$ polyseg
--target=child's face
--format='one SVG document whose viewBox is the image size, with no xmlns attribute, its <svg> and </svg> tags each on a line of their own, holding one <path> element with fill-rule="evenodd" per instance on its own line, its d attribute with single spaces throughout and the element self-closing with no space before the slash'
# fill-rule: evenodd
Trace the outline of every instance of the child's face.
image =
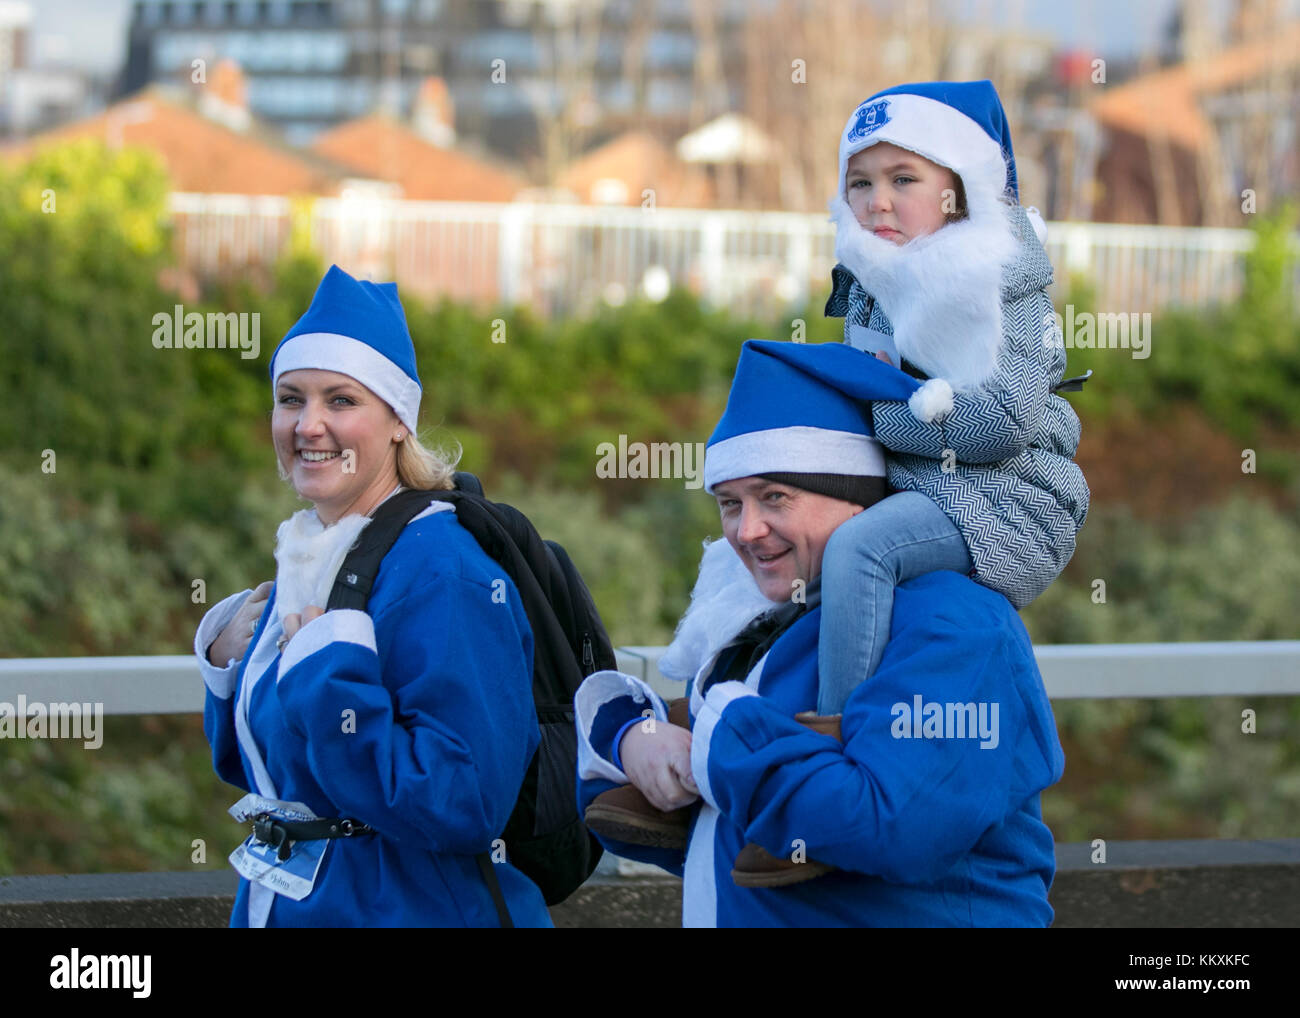
<svg viewBox="0 0 1300 1018">
<path fill-rule="evenodd" d="M 946 215 L 956 209 L 956 180 L 952 171 L 898 146 L 882 142 L 856 153 L 847 163 L 846 178 L 847 200 L 858 222 L 876 235 L 900 245 L 940 229 L 946 223 Z"/>
</svg>

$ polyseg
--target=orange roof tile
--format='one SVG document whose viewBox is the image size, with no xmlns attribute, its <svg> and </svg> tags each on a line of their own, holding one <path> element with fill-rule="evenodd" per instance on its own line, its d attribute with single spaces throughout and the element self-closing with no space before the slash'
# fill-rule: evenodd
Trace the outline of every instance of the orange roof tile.
<svg viewBox="0 0 1300 1018">
<path fill-rule="evenodd" d="M 114 146 L 129 145 L 146 147 L 159 153 L 168 169 L 174 190 L 187 192 L 257 194 L 334 194 L 350 171 L 309 153 L 300 153 L 258 130 L 240 132 L 215 122 L 154 86 L 127 98 L 90 117 L 40 134 L 6 152 L 7 156 L 20 159 L 42 147 L 76 138 L 97 137 Z"/>
<path fill-rule="evenodd" d="M 642 205 L 644 190 L 654 191 L 656 207 L 709 207 L 713 200 L 707 175 L 683 161 L 648 133 L 632 130 L 581 156 L 560 177 L 559 185 L 577 194 L 583 203 Z"/>
<path fill-rule="evenodd" d="M 311 146 L 311 150 L 367 176 L 400 184 L 406 199 L 499 202 L 509 202 L 526 185 L 520 178 L 491 164 L 454 149 L 441 148 L 425 140 L 405 125 L 383 114 L 372 114 L 345 123 L 319 136 Z"/>
</svg>

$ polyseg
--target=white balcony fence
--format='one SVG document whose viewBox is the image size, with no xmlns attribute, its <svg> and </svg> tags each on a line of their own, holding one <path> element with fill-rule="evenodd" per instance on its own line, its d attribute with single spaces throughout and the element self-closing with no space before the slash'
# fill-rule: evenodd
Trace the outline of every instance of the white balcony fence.
<svg viewBox="0 0 1300 1018">
<path fill-rule="evenodd" d="M 404 293 L 428 299 L 444 296 L 488 306 L 530 305 L 545 314 L 562 315 L 582 311 L 602 299 L 615 303 L 639 293 L 662 294 L 669 287 L 687 287 L 711 304 L 758 317 L 798 309 L 827 294 L 834 247 L 833 229 L 825 216 L 789 213 L 557 205 L 424 202 L 355 197 L 310 199 L 297 206 L 288 198 L 176 193 L 170 198 L 178 252 L 185 264 L 204 279 L 271 265 L 288 244 L 294 216 L 300 214 L 321 259 L 363 277 L 396 280 Z M 1127 313 L 1157 312 L 1168 306 L 1204 307 L 1236 296 L 1241 286 L 1243 256 L 1254 240 L 1248 230 L 1050 222 L 1047 248 L 1056 270 L 1055 298 L 1062 298 L 1072 275 L 1084 276 L 1096 291 L 1094 312 Z"/>
<path fill-rule="evenodd" d="M 1229 642 L 1041 646 L 1034 649 L 1049 697 L 1054 700 L 1223 696 L 1300 696 L 1300 641 Z M 198 713 L 204 706 L 203 684 L 193 655 L 168 656 L 0 659 L 0 704 L 18 705 L 20 695 L 27 704 L 76 703 L 101 704 L 104 715 Z M 663 678 L 656 665 L 663 647 L 624 647 L 617 650 L 618 669 L 644 679 L 667 698 L 682 695 L 683 684 Z"/>
</svg>

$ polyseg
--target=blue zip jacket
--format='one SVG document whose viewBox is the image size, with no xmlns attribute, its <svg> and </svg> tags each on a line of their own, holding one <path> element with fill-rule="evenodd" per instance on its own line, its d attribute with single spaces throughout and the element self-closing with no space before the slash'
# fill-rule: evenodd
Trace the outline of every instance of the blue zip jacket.
<svg viewBox="0 0 1300 1018">
<path fill-rule="evenodd" d="M 744 681 L 701 682 L 692 692 L 693 773 L 702 793 L 685 855 L 604 840 L 611 852 L 660 865 L 683 876 L 683 918 L 687 926 L 1048 926 L 1054 915 L 1046 897 L 1054 875 L 1053 837 L 1041 817 L 1040 794 L 1063 774 L 1064 757 L 1028 635 L 1006 599 L 954 572 L 934 572 L 898 586 L 890 641 L 877 674 L 854 691 L 842 718 L 843 745 L 794 721 L 794 714 L 816 708 L 819 607 L 808 611 L 784 632 Z M 622 726 L 648 709 L 666 723 L 666 705 L 641 681 L 615 671 L 590 676 L 578 694 L 580 805 L 628 779 L 613 763 L 612 740 Z M 735 857 L 747 842 L 756 842 L 774 854 L 832 863 L 840 870 L 784 889 L 740 889 L 729 876 Z M 980 709 L 989 723 L 980 737 Z M 709 677 L 719 658 L 698 673 Z"/>
<path fill-rule="evenodd" d="M 532 696 L 532 635 L 518 593 L 502 568 L 487 556 L 447 506 L 411 521 L 382 562 L 366 611 L 332 610 L 302 627 L 279 655 L 274 644 L 281 631 L 272 594 L 243 662 L 220 670 L 205 662 L 205 649 L 239 608 L 247 592 L 227 598 L 204 616 L 195 645 L 207 686 L 205 725 L 217 774 L 230 784 L 281 800 L 304 803 L 319 817 L 352 817 L 374 826 L 376 834 L 329 841 L 314 887 L 301 902 L 240 880 L 231 926 L 496 926 L 499 920 L 474 856 L 491 851 L 513 808 L 523 777 L 540 739 Z M 540 890 L 506 860 L 494 866 L 516 926 L 551 926 Z"/>
</svg>

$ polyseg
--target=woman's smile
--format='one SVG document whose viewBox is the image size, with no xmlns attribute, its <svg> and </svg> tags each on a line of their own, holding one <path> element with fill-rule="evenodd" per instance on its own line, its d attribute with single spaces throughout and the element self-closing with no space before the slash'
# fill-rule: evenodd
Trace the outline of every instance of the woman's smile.
<svg viewBox="0 0 1300 1018">
<path fill-rule="evenodd" d="M 350 376 L 319 369 L 296 369 L 279 377 L 276 407 L 272 419 L 273 440 L 282 463 L 299 495 L 314 503 L 321 520 L 328 524 L 351 512 L 366 513 L 397 486 L 396 443 L 401 426 L 388 404 Z M 330 445 L 299 445 L 311 441 L 334 443 Z"/>
<path fill-rule="evenodd" d="M 309 464 L 318 464 L 330 461 L 341 456 L 341 452 L 324 450 L 298 450 L 299 458 Z"/>
</svg>

